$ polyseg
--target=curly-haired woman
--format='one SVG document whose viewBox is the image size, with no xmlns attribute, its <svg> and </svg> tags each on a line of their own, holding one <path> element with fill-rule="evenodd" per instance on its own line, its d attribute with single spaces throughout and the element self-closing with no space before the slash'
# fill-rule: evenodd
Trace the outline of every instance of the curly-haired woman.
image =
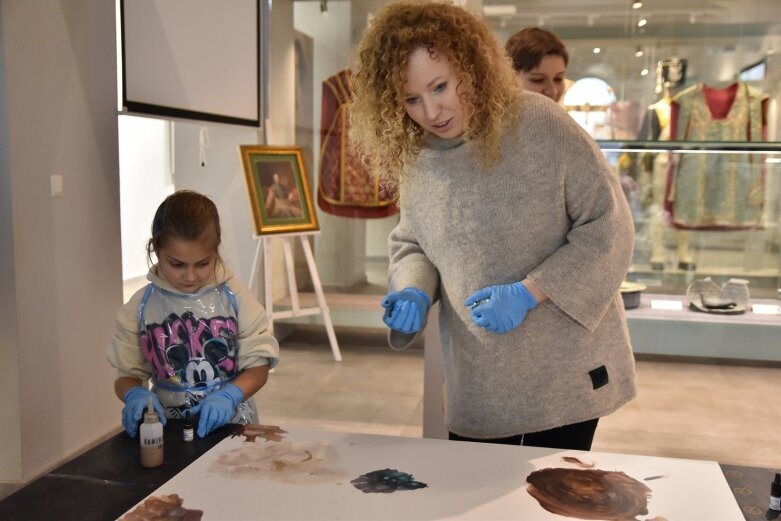
<svg viewBox="0 0 781 521">
<path fill-rule="evenodd" d="M 597 146 L 561 108 L 544 96 L 524 92 L 505 53 L 486 24 L 462 8 L 442 2 L 400 2 L 381 9 L 362 36 L 354 77 L 355 96 L 351 114 L 351 138 L 376 176 L 399 189 L 400 221 L 390 236 L 389 294 L 383 300 L 391 347 L 404 348 L 422 331 L 430 303 L 439 300 L 446 395 L 446 421 L 450 438 L 589 450 L 599 417 L 611 413 L 635 396 L 634 365 L 619 288 L 631 260 L 634 230 L 627 204 L 616 179 Z"/>
</svg>

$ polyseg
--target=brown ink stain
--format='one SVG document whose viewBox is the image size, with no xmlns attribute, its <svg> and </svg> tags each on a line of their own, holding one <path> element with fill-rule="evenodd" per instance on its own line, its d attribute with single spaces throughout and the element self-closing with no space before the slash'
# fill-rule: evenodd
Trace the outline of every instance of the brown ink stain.
<svg viewBox="0 0 781 521">
<path fill-rule="evenodd" d="M 176 494 L 161 496 L 153 496 L 145 500 L 144 503 L 122 517 L 119 521 L 169 521 L 173 520 L 182 521 L 201 521 L 204 511 L 187 509 L 183 507 L 183 500 Z"/>
<path fill-rule="evenodd" d="M 648 514 L 647 504 L 652 490 L 647 486 L 622 472 L 611 471 L 556 468 L 549 468 L 532 472 L 527 478 L 527 492 L 535 498 L 544 509 L 552 513 L 573 518 L 592 520 L 627 521 L 637 520 L 637 516 Z M 656 517 L 656 521 L 665 519 Z"/>
<path fill-rule="evenodd" d="M 565 456 L 561 458 L 564 461 L 581 467 L 582 468 L 593 468 L 596 464 L 593 462 L 588 463 L 584 462 L 578 458 L 570 456 Z"/>
<path fill-rule="evenodd" d="M 245 442 L 255 442 L 258 437 L 264 438 L 267 442 L 272 441 L 278 442 L 283 440 L 284 438 L 283 434 L 287 434 L 287 432 L 278 426 L 274 426 L 253 424 L 239 425 L 236 430 L 231 434 L 231 438 L 244 435 L 245 439 Z"/>
<path fill-rule="evenodd" d="M 244 443 L 238 448 L 223 453 L 209 466 L 209 472 L 232 478 L 245 479 L 268 479 L 289 484 L 303 484 L 335 482 L 346 477 L 347 473 L 338 467 L 339 454 L 337 450 L 330 445 L 317 441 L 301 442 L 280 441 L 274 444 L 260 444 Z"/>
</svg>

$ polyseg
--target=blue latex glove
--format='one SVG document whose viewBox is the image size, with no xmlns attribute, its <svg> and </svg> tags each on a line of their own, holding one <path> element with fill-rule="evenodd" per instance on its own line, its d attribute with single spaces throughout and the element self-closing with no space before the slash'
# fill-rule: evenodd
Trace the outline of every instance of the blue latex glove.
<svg viewBox="0 0 781 521">
<path fill-rule="evenodd" d="M 475 324 L 489 331 L 497 333 L 506 333 L 518 327 L 524 319 L 528 311 L 536 307 L 537 302 L 524 285 L 519 282 L 506 285 L 495 285 L 484 288 L 476 292 L 465 301 L 465 306 L 472 308 L 471 316 Z"/>
<path fill-rule="evenodd" d="M 192 414 L 199 412 L 200 414 L 197 431 L 197 435 L 202 438 L 214 430 L 229 422 L 234 415 L 237 407 L 244 399 L 243 391 L 239 387 L 232 383 L 228 383 L 218 390 L 210 394 L 192 410 Z"/>
<path fill-rule="evenodd" d="M 427 295 L 422 290 L 413 287 L 409 287 L 400 291 L 392 292 L 385 296 L 381 303 L 385 310 L 383 318 L 384 323 L 390 328 L 406 334 L 416 333 L 420 330 L 425 322 L 426 314 L 430 305 L 430 301 Z"/>
<path fill-rule="evenodd" d="M 122 411 L 122 423 L 127 433 L 132 437 L 136 437 L 138 430 L 138 424 L 141 420 L 148 405 L 148 399 L 151 394 L 153 406 L 157 413 L 162 424 L 166 425 L 165 411 L 156 394 L 143 387 L 136 386 L 129 389 L 123 397 L 125 405 Z"/>
</svg>

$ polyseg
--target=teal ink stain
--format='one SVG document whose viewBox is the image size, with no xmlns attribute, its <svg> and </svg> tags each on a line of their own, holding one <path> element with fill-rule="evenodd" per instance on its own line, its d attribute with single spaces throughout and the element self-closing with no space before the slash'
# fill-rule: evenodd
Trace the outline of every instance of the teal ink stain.
<svg viewBox="0 0 781 521">
<path fill-rule="evenodd" d="M 413 490 L 428 487 L 426 483 L 415 481 L 412 475 L 395 469 L 383 469 L 370 472 L 362 475 L 350 482 L 358 489 L 365 493 L 391 493 L 400 490 Z"/>
</svg>

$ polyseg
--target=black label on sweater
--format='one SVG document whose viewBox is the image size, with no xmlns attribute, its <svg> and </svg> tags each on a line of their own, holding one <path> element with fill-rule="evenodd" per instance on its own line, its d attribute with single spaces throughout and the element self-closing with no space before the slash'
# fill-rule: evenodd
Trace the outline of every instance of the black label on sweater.
<svg viewBox="0 0 781 521">
<path fill-rule="evenodd" d="M 593 389 L 595 390 L 600 388 L 606 385 L 609 381 L 608 372 L 604 365 L 590 371 L 589 375 L 592 381 Z"/>
</svg>

